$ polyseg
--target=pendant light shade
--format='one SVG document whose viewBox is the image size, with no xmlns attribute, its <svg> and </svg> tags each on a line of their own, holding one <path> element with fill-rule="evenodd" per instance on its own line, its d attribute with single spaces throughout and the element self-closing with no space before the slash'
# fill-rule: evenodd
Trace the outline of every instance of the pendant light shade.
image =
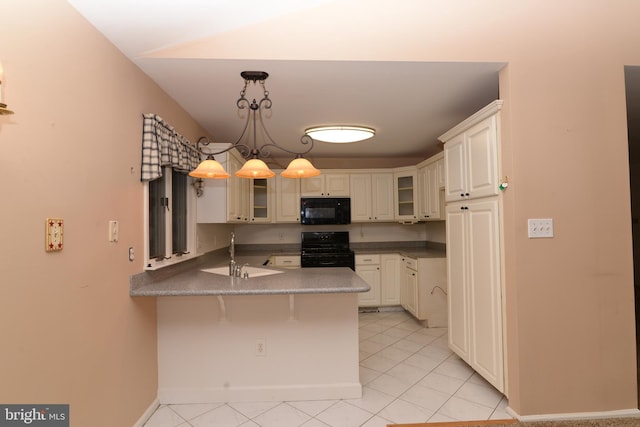
<svg viewBox="0 0 640 427">
<path fill-rule="evenodd" d="M 281 176 L 287 178 L 306 178 L 315 176 L 320 175 L 321 172 L 312 165 L 306 158 L 298 157 L 291 161 L 288 166 L 287 169 L 281 172 Z"/>
<path fill-rule="evenodd" d="M 272 178 L 276 174 L 266 165 L 264 161 L 256 158 L 252 158 L 247 161 L 240 170 L 239 170 L 234 174 L 238 177 L 245 178 Z"/>
<path fill-rule="evenodd" d="M 224 169 L 220 163 L 211 157 L 210 157 L 200 163 L 197 168 L 189 173 L 188 175 L 196 178 L 215 179 L 225 179 L 231 176 Z"/>
</svg>

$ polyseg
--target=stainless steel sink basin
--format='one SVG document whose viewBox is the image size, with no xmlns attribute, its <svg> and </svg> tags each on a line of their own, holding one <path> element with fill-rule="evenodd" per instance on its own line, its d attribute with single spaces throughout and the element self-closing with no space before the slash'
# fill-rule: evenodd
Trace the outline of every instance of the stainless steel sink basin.
<svg viewBox="0 0 640 427">
<path fill-rule="evenodd" d="M 246 271 L 248 274 L 248 278 L 252 278 L 276 274 L 283 273 L 283 271 L 269 269 L 257 267 L 250 266 L 246 266 L 242 268 L 242 276 L 243 278 Z M 228 265 L 223 267 L 211 268 L 201 270 L 204 272 L 216 274 L 225 276 L 229 276 L 229 269 Z"/>
</svg>

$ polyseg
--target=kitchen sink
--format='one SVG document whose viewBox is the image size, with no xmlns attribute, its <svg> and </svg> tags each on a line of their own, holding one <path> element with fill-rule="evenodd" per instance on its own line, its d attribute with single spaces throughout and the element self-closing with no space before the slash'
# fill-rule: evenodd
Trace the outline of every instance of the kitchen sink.
<svg viewBox="0 0 640 427">
<path fill-rule="evenodd" d="M 244 273 L 248 273 L 248 278 L 252 278 L 276 274 L 283 273 L 283 271 L 267 269 L 258 267 L 248 266 L 244 266 L 242 269 L 242 277 L 244 277 Z M 211 268 L 201 270 L 204 272 L 216 274 L 225 276 L 229 276 L 229 269 L 228 265 L 223 267 Z"/>
</svg>

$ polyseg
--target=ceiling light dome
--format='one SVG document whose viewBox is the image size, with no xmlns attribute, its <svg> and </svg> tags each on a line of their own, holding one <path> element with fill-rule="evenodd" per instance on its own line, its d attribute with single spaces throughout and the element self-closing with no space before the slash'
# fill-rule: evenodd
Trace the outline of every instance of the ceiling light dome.
<svg viewBox="0 0 640 427">
<path fill-rule="evenodd" d="M 320 126 L 306 129 L 305 134 L 316 140 L 332 143 L 350 143 L 369 139 L 375 135 L 375 130 L 371 128 L 360 126 Z"/>
</svg>

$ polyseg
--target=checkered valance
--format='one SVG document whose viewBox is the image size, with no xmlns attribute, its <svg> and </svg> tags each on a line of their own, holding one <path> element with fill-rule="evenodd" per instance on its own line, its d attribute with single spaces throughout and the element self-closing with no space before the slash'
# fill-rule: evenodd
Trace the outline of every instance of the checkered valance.
<svg viewBox="0 0 640 427">
<path fill-rule="evenodd" d="M 149 113 L 145 113 L 143 117 L 142 154 L 141 177 L 141 181 L 149 181 L 162 177 L 162 166 L 172 166 L 176 171 L 188 172 L 196 168 L 200 162 L 200 158 L 197 152 L 184 137 L 176 132 L 172 126 L 168 125 L 165 121 L 155 114 Z"/>
</svg>

